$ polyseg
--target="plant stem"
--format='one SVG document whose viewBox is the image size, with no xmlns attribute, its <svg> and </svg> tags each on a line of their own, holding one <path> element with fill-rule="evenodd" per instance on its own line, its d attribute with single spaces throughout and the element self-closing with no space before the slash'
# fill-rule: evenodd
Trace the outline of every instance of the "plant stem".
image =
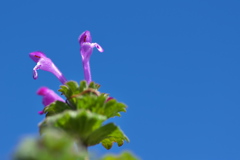
<svg viewBox="0 0 240 160">
<path fill-rule="evenodd" d="M 76 143 L 78 152 L 83 153 L 84 157 L 84 160 L 89 160 L 88 151 L 88 147 L 86 145 L 82 144 L 83 143 L 79 141 Z"/>
</svg>

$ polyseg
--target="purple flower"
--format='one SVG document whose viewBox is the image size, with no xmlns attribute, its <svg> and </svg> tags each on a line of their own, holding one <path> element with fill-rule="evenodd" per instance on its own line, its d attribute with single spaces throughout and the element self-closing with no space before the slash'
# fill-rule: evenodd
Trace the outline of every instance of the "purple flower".
<svg viewBox="0 0 240 160">
<path fill-rule="evenodd" d="M 37 94 L 43 96 L 42 102 L 45 107 L 56 101 L 60 101 L 65 102 L 63 99 L 52 90 L 46 87 L 41 87 L 37 92 Z M 41 114 L 45 113 L 42 111 L 37 112 L 40 114 Z"/>
<path fill-rule="evenodd" d="M 81 48 L 80 49 L 84 71 L 84 75 L 85 79 L 86 80 L 88 84 L 92 81 L 91 77 L 90 64 L 89 65 L 90 57 L 91 55 L 94 47 L 95 47 L 99 50 L 97 51 L 103 52 L 103 50 L 101 46 L 99 44 L 95 43 L 91 43 L 92 39 L 89 31 L 85 31 L 79 36 L 78 40 Z"/>
<path fill-rule="evenodd" d="M 43 53 L 39 51 L 35 51 L 37 52 L 33 52 L 29 54 L 30 58 L 38 64 L 33 68 L 33 78 L 36 79 L 38 78 L 38 75 L 37 70 L 40 69 L 53 73 L 61 82 L 62 83 L 64 84 L 67 80 L 66 79 L 63 75 L 51 60 L 52 59 L 47 58 L 44 53 Z"/>
<path fill-rule="evenodd" d="M 115 98 L 112 97 L 108 97 L 106 100 L 107 103 L 109 101 Z"/>
</svg>

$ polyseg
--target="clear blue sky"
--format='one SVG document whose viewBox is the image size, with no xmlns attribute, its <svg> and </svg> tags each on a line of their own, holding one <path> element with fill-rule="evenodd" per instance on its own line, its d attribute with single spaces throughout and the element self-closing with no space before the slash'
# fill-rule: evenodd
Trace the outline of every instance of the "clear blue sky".
<svg viewBox="0 0 240 160">
<path fill-rule="evenodd" d="M 83 79 L 83 73 L 77 38 L 85 30 L 91 31 L 93 42 L 98 42 L 106 52 L 100 53 L 95 49 L 91 58 L 92 77 L 94 81 L 101 84 L 101 91 L 109 93 L 114 97 L 128 105 L 128 112 L 124 113 L 122 117 L 113 119 L 127 134 L 131 142 L 120 147 L 114 146 L 112 150 L 107 151 L 100 145 L 90 149 L 100 154 L 111 152 L 118 153 L 128 148 L 144 160 L 160 159 L 165 160 L 240 160 L 240 78 L 239 74 L 240 64 L 240 0 L 172 0 L 168 1 L 154 0 L 142 1 L 144 0 L 132 1 L 93 0 L 85 1 L 78 0 L 66 1 L 49 1 L 45 0 L 37 1 L 29 1 L 10 0 L 0 2 L 0 45 L 1 61 L 0 65 L 1 83 L 1 106 L 0 119 L 1 123 L 0 142 L 0 159 L 5 159 L 13 150 L 21 138 L 28 134 L 38 135 L 38 129 L 37 125 L 44 117 L 36 113 L 42 109 L 41 98 L 35 94 L 39 87 L 46 86 L 57 91 L 60 83 L 52 74 L 39 70 L 39 78 L 33 81 L 32 70 L 35 64 L 28 56 L 30 52 L 38 50 L 45 52 L 54 62 L 69 80 L 79 81 Z"/>
</svg>

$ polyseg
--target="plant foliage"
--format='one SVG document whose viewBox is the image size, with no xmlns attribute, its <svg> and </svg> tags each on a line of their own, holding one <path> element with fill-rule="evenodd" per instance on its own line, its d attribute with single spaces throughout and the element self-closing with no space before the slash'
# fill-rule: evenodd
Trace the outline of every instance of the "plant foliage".
<svg viewBox="0 0 240 160">
<path fill-rule="evenodd" d="M 124 141 L 129 142 L 129 140 L 122 130 L 117 126 L 113 123 L 103 124 L 109 118 L 117 116 L 121 116 L 119 112 L 126 112 L 126 105 L 119 102 L 115 99 L 108 100 L 109 96 L 105 93 L 100 93 L 98 90 L 100 86 L 92 81 L 89 85 L 85 81 L 81 81 L 79 85 L 76 81 L 69 81 L 60 87 L 59 91 L 66 97 L 66 103 L 57 101 L 44 108 L 44 112 L 46 113 L 46 118 L 39 125 L 40 129 L 40 133 L 44 133 L 42 131 L 48 128 L 56 128 L 60 129 L 66 133 L 70 136 L 75 138 L 78 142 L 87 147 L 95 145 L 101 143 L 106 149 L 110 149 L 115 142 L 119 146 L 123 146 Z"/>
</svg>

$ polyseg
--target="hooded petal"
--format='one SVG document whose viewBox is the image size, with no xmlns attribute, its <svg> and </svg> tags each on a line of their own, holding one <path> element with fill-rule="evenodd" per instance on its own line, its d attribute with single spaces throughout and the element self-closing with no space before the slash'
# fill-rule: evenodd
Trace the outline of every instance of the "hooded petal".
<svg viewBox="0 0 240 160">
<path fill-rule="evenodd" d="M 44 53 L 43 53 L 39 51 L 35 51 L 37 52 L 31 52 L 29 55 L 32 60 L 37 63 L 35 67 L 33 69 L 33 78 L 36 79 L 38 78 L 38 75 L 37 70 L 39 69 L 47 71 L 53 73 L 63 84 L 67 81 L 65 77 L 63 75 L 51 60 L 52 59 L 47 58 Z"/>
<path fill-rule="evenodd" d="M 84 71 L 84 75 L 85 79 L 89 84 L 92 81 L 91 76 L 90 65 L 89 60 L 90 62 L 90 57 L 92 53 L 94 47 L 95 47 L 101 52 L 103 52 L 104 51 L 100 45 L 96 43 L 91 43 L 92 39 L 89 31 L 85 31 L 80 35 L 78 39 L 79 40 L 80 48 L 81 46 L 80 50 Z"/>
<path fill-rule="evenodd" d="M 90 42 L 92 42 L 92 38 L 90 32 L 91 31 L 86 31 L 84 32 L 80 35 L 78 39 L 80 44 L 81 45 L 86 42 L 92 43 Z"/>
</svg>

